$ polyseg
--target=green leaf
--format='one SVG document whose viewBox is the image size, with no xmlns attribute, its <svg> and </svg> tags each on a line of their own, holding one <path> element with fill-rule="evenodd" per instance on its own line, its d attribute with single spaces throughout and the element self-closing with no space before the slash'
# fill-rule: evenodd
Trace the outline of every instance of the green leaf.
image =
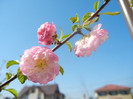
<svg viewBox="0 0 133 99">
<path fill-rule="evenodd" d="M 95 22 L 100 18 L 98 17 L 96 17 L 96 18 L 85 23 L 84 22 L 84 26 L 87 26 Z"/>
<path fill-rule="evenodd" d="M 71 53 L 72 49 L 72 45 L 68 40 L 65 44 L 69 47 L 69 50 Z"/>
<path fill-rule="evenodd" d="M 98 22 L 99 21 L 99 17 L 101 16 L 99 16 L 95 19 L 98 19 L 94 22 Z"/>
<path fill-rule="evenodd" d="M 9 80 L 12 76 L 12 74 L 10 73 L 6 73 L 6 80 Z"/>
<path fill-rule="evenodd" d="M 60 31 L 61 29 L 61 34 L 60 41 L 64 40 L 62 38 L 64 34 L 62 29 L 59 25 Z"/>
<path fill-rule="evenodd" d="M 5 91 L 7 91 L 14 95 L 16 99 L 17 97 L 18 99 L 18 94 L 16 90 L 14 89 L 5 89 Z"/>
<path fill-rule="evenodd" d="M 99 13 L 99 14 L 106 15 L 111 15 L 112 16 L 120 14 L 120 12 L 107 12 L 103 13 Z"/>
<path fill-rule="evenodd" d="M 60 73 L 63 75 L 64 74 L 64 70 L 60 65 Z"/>
<path fill-rule="evenodd" d="M 83 22 L 84 22 L 88 19 L 93 15 L 93 12 L 88 12 L 90 13 L 87 13 L 83 16 L 82 21 Z"/>
<path fill-rule="evenodd" d="M 21 68 L 18 68 L 17 75 L 18 80 L 21 82 L 22 85 L 27 79 L 27 77 L 23 75 L 20 69 Z"/>
<path fill-rule="evenodd" d="M 131 6 L 132 8 L 133 6 L 133 0 L 130 0 Z"/>
<path fill-rule="evenodd" d="M 10 61 L 8 61 L 6 65 L 7 70 L 10 66 L 14 65 L 19 64 L 19 62 L 12 60 Z"/>
<path fill-rule="evenodd" d="M 76 17 L 71 17 L 69 20 L 73 23 L 75 23 L 77 21 Z"/>
<path fill-rule="evenodd" d="M 105 3 L 107 0 L 104 0 Z"/>
<path fill-rule="evenodd" d="M 60 26 L 61 31 L 61 35 L 60 40 L 61 41 L 71 35 L 72 34 L 68 34 L 64 35 L 62 28 Z"/>
<path fill-rule="evenodd" d="M 76 16 L 77 17 L 71 17 L 69 20 L 73 23 L 74 23 L 78 22 L 79 24 L 79 18 L 77 13 Z"/>
<path fill-rule="evenodd" d="M 98 10 L 99 5 L 99 1 L 96 1 L 94 5 L 94 9 L 97 10 Z"/>
<path fill-rule="evenodd" d="M 76 16 L 76 22 L 79 22 L 79 18 L 77 13 Z"/>
<path fill-rule="evenodd" d="M 88 26 L 84 26 L 83 28 L 89 31 L 91 31 L 91 28 Z"/>
<path fill-rule="evenodd" d="M 67 34 L 63 36 L 62 39 L 62 40 L 66 38 L 72 34 Z"/>
<path fill-rule="evenodd" d="M 10 79 L 13 75 L 14 74 L 8 73 L 6 73 L 6 81 Z M 10 83 L 6 84 L 3 88 L 2 86 L 3 91 Z"/>
<path fill-rule="evenodd" d="M 74 24 L 73 26 L 72 24 L 72 31 L 75 31 L 77 29 L 78 25 Z"/>
</svg>

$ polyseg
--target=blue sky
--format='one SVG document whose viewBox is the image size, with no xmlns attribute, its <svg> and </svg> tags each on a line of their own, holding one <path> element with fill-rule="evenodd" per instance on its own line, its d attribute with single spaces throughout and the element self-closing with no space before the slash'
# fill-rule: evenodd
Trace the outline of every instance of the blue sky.
<svg viewBox="0 0 133 99">
<path fill-rule="evenodd" d="M 48 84 L 52 84 L 56 83 L 59 84 L 60 91 L 66 95 L 67 99 L 81 99 L 83 94 L 89 95 L 93 95 L 94 90 L 102 86 L 109 84 L 113 84 L 122 85 L 126 86 L 133 87 L 133 71 L 132 73 L 133 67 L 133 43 L 128 29 L 122 13 L 120 15 L 114 16 L 100 16 L 99 22 L 92 25 L 91 27 L 99 23 L 103 23 L 102 28 L 106 29 L 109 33 L 109 39 L 103 44 L 98 48 L 97 52 L 93 52 L 93 54 L 89 57 L 79 58 L 74 55 L 74 52 L 70 53 L 66 45 L 63 46 L 54 52 L 59 56 L 59 64 L 63 67 L 65 72 L 64 76 L 58 75 L 55 80 Z M 31 48 L 33 46 L 38 46 L 37 31 L 41 24 L 46 22 L 50 22 L 50 23 L 54 22 L 56 26 L 57 32 L 60 36 L 60 31 L 59 26 L 61 26 L 65 34 L 72 33 L 71 27 L 72 23 L 69 20 L 70 17 L 75 16 L 77 12 L 81 20 L 85 13 L 94 11 L 93 5 L 96 0 L 37 0 L 39 1 L 33 0 L 11 0 L 13 1 L 5 0 L 0 0 L 0 46 L 1 44 L 0 53 L 0 64 L 4 60 L 8 61 L 11 60 L 19 60 L 21 55 L 23 55 L 24 50 Z M 120 6 L 116 0 L 112 0 L 105 8 L 102 12 L 110 11 L 112 12 L 119 11 L 121 12 Z M 30 86 L 35 84 L 28 80 L 23 86 L 16 80 L 12 82 L 8 88 L 15 88 L 18 92 L 25 86 Z M 83 36 L 77 35 L 69 41 L 73 44 Z M 6 70 L 5 65 L 2 68 L 0 80 L 4 79 L 4 74 Z M 15 73 L 18 66 L 14 66 L 10 68 Z M 5 96 L 10 96 L 10 94 L 5 92 L 1 92 Z M 84 31 L 85 34 L 90 33 L 85 31 Z M 102 5 L 103 1 L 104 0 L 100 0 Z M 55 46 L 52 46 L 51 49 Z"/>
</svg>

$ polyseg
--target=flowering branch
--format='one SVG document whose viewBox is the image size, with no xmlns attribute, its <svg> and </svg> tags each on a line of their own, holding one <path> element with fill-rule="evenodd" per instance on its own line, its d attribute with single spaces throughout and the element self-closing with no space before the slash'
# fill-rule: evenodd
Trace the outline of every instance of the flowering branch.
<svg viewBox="0 0 133 99">
<path fill-rule="evenodd" d="M 77 29 L 69 36 L 63 41 L 57 44 L 52 50 L 53 52 L 63 45 L 65 43 L 70 39 L 76 34 L 80 34 L 84 36 L 84 34 L 82 33 L 80 28 Z M 98 16 L 100 15 L 98 15 L 101 10 L 112 0 L 106 0 L 106 1 L 94 14 L 88 19 L 84 22 L 82 26 L 87 22 Z M 2 90 L 2 86 L 3 87 L 11 82 L 17 78 L 17 74 L 15 75 L 4 83 L 0 85 L 0 92 Z"/>
<path fill-rule="evenodd" d="M 63 41 L 56 45 L 52 50 L 53 51 L 54 51 L 60 47 L 66 42 L 74 36 L 75 34 L 80 33 L 82 32 L 80 31 L 82 30 L 78 29 L 76 30 L 69 36 Z"/>
</svg>

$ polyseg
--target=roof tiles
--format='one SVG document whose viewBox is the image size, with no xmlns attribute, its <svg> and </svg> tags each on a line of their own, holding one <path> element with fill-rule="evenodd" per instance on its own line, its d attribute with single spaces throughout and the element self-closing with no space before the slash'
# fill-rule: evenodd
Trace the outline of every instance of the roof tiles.
<svg viewBox="0 0 133 99">
<path fill-rule="evenodd" d="M 96 90 L 96 92 L 107 91 L 112 91 L 125 90 L 130 90 L 131 88 L 132 87 L 128 87 L 117 85 L 107 85 L 105 86 L 100 88 Z"/>
</svg>

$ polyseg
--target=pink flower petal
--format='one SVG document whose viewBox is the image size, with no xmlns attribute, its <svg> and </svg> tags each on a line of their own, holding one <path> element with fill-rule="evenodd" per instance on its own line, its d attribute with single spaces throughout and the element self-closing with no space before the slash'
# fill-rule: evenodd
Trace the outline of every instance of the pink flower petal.
<svg viewBox="0 0 133 99">
<path fill-rule="evenodd" d="M 86 54 L 86 56 L 90 56 L 92 53 L 92 51 L 97 51 L 97 49 L 101 44 L 102 43 L 106 40 L 108 39 L 108 35 L 106 34 L 109 32 L 104 29 L 100 29 L 102 25 L 103 24 L 99 24 L 95 26 L 93 31 L 90 32 L 90 36 L 80 40 L 75 43 L 74 51 L 76 56 L 78 57 L 82 56 L 80 57 L 84 57 Z"/>
<path fill-rule="evenodd" d="M 101 28 L 102 24 L 97 24 L 99 25 L 94 26 L 93 30 L 99 30 Z"/>
<path fill-rule="evenodd" d="M 49 46 L 53 44 L 54 40 L 54 36 L 56 36 L 56 28 L 53 22 L 52 25 L 50 23 L 46 22 L 47 23 L 42 24 L 38 30 L 38 39 L 40 44 L 44 45 L 48 45 Z"/>
<path fill-rule="evenodd" d="M 51 49 L 47 47 L 43 47 L 43 48 L 40 46 L 34 46 L 36 47 L 32 47 L 32 48 L 25 51 L 24 54 L 21 59 L 20 64 L 20 69 L 25 76 L 27 76 L 27 78 L 31 81 L 36 82 L 34 83 L 46 84 L 50 81 L 54 79 L 59 73 L 60 67 L 58 63 L 59 59 L 58 61 L 58 56 L 54 54 L 54 53 Z"/>
</svg>

